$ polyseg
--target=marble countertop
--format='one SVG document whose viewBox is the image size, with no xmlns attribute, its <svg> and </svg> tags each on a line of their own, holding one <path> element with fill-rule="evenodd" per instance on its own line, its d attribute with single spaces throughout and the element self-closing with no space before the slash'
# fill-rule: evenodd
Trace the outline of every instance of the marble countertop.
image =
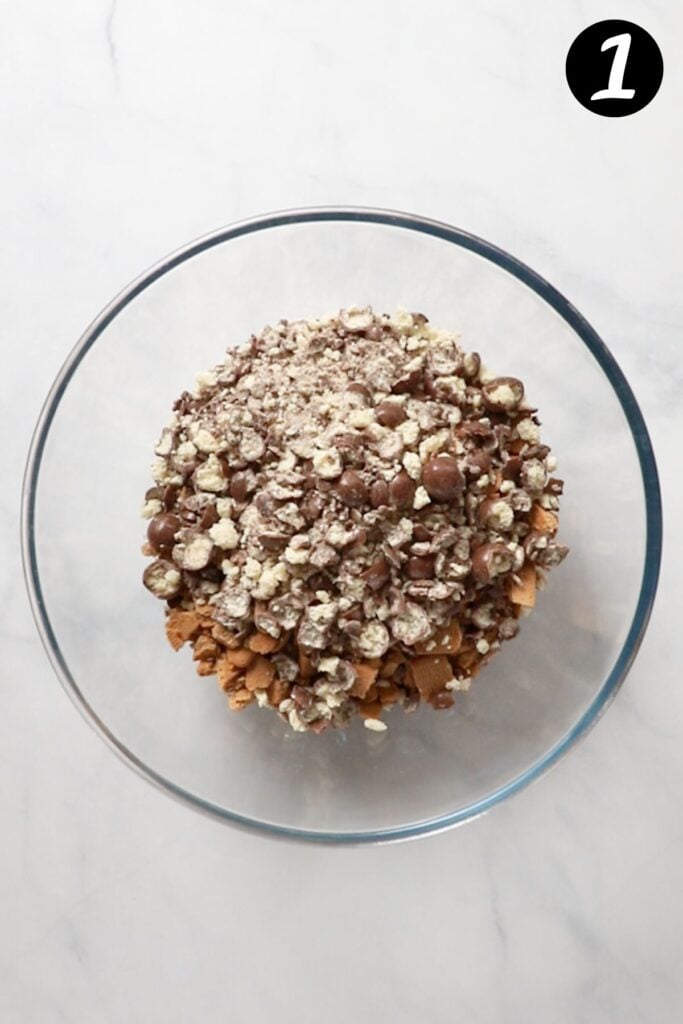
<svg viewBox="0 0 683 1024">
<path fill-rule="evenodd" d="M 669 1024 L 683 1016 L 683 688 L 680 439 L 683 428 L 681 329 L 683 325 L 680 106 L 683 9 L 671 2 L 623 1 L 618 12 L 650 30 L 664 50 L 665 84 L 649 108 L 624 119 L 599 118 L 577 105 L 564 83 L 564 56 L 573 38 L 589 23 L 615 14 L 613 4 L 482 1 L 275 2 L 67 0 L 59 5 L 29 0 L 2 8 L 0 55 L 2 159 L 0 289 L 5 486 L 0 497 L 1 691 L 0 772 L 0 1019 L 7 1022 L 242 1022 L 267 1021 L 515 1022 Z M 115 759 L 65 699 L 40 646 L 24 595 L 17 539 L 19 492 L 26 450 L 40 404 L 60 364 L 87 322 L 135 274 L 174 246 L 226 222 L 278 208 L 331 203 L 391 206 L 450 221 L 511 251 L 552 281 L 592 321 L 629 377 L 648 423 L 660 465 L 665 509 L 665 562 L 651 627 L 629 678 L 609 713 L 572 754 L 540 782 L 469 826 L 418 842 L 361 849 L 316 848 L 268 841 L 203 819 L 155 792 Z"/>
</svg>

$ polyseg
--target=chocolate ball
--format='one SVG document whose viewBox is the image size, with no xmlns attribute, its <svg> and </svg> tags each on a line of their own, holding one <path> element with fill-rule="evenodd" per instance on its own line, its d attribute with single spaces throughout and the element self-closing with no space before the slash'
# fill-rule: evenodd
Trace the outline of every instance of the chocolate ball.
<svg viewBox="0 0 683 1024">
<path fill-rule="evenodd" d="M 144 586 L 155 596 L 161 599 L 169 600 L 177 596 L 182 588 L 182 576 L 174 564 L 164 559 L 157 559 L 146 567 L 143 576 Z"/>
<path fill-rule="evenodd" d="M 508 412 L 517 408 L 524 396 L 524 386 L 521 381 L 513 377 L 498 377 L 485 382 L 482 386 L 482 396 L 485 407 L 490 411 L 499 412 Z"/>
<path fill-rule="evenodd" d="M 389 486 L 385 480 L 375 480 L 371 486 L 370 491 L 370 504 L 375 509 L 389 505 L 390 495 Z"/>
<path fill-rule="evenodd" d="M 336 492 L 337 496 L 342 503 L 349 507 L 360 507 L 366 502 L 368 495 L 368 488 L 360 475 L 354 470 L 348 469 L 343 472 L 336 486 Z"/>
<path fill-rule="evenodd" d="M 375 411 L 377 421 L 383 426 L 394 428 L 404 422 L 406 418 L 406 413 L 402 406 L 397 402 L 385 401 L 379 404 Z"/>
<path fill-rule="evenodd" d="M 169 554 L 175 544 L 175 536 L 182 526 L 182 522 L 178 516 L 168 513 L 161 513 L 151 519 L 148 526 L 147 535 L 150 544 L 157 553 Z"/>
<path fill-rule="evenodd" d="M 401 470 L 391 482 L 389 488 L 391 502 L 397 509 L 403 509 L 412 507 L 416 489 L 415 483 L 405 470 Z"/>
<path fill-rule="evenodd" d="M 424 465 L 422 475 L 422 482 L 430 497 L 437 501 L 451 501 L 461 493 L 464 487 L 464 479 L 456 459 L 449 455 L 431 457 Z"/>
<path fill-rule="evenodd" d="M 472 556 L 472 572 L 476 581 L 480 583 L 488 583 L 497 576 L 509 571 L 512 566 L 512 554 L 503 543 L 486 543 L 477 547 Z"/>
</svg>

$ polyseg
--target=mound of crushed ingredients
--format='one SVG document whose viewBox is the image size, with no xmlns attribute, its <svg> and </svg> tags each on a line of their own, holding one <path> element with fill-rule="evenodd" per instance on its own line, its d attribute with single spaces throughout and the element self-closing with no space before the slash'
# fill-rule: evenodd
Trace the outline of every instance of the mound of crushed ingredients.
<svg viewBox="0 0 683 1024">
<path fill-rule="evenodd" d="M 370 730 L 385 731 L 384 711 L 396 704 L 411 712 L 422 702 L 444 710 L 518 629 L 520 616 L 533 605 L 549 569 L 561 563 L 569 549 L 555 540 L 563 482 L 552 475 L 557 462 L 540 439 L 539 422 L 519 379 L 488 372 L 477 353 L 463 350 L 458 334 L 433 328 L 424 315 L 401 310 L 392 316 L 374 314 L 370 308 L 350 308 L 323 319 L 278 322 L 227 355 L 214 370 L 198 375 L 195 391 L 182 393 L 155 450 L 154 485 L 146 494 L 143 514 L 149 521 L 144 554 L 155 558 L 144 571 L 144 585 L 167 604 L 166 632 L 174 649 L 190 643 L 199 675 L 216 675 L 233 711 L 253 704 L 276 711 L 294 730 L 320 732 L 359 716 Z"/>
</svg>

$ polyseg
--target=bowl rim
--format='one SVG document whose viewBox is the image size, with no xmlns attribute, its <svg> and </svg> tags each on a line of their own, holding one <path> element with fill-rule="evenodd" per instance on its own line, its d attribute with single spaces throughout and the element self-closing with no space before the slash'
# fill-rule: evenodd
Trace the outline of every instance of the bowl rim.
<svg viewBox="0 0 683 1024">
<path fill-rule="evenodd" d="M 332 206 L 284 210 L 250 218 L 216 229 L 176 249 L 144 271 L 111 300 L 85 330 L 65 360 L 42 406 L 29 448 L 22 489 L 21 540 L 24 577 L 33 616 L 46 653 L 62 685 L 82 715 L 108 745 L 138 775 L 178 801 L 224 823 L 273 837 L 333 844 L 357 844 L 396 841 L 436 833 L 474 819 L 531 783 L 555 765 L 600 718 L 624 681 L 644 637 L 653 606 L 660 569 L 662 542 L 662 508 L 658 473 L 652 445 L 639 405 L 617 362 L 592 326 L 555 287 L 518 259 L 488 241 L 446 223 L 410 213 L 372 207 Z M 278 825 L 226 809 L 180 787 L 144 763 L 113 734 L 86 700 L 64 659 L 48 613 L 41 586 L 35 532 L 37 486 L 47 437 L 61 400 L 82 359 L 114 318 L 150 285 L 177 266 L 208 249 L 244 235 L 293 224 L 352 221 L 401 228 L 436 237 L 476 253 L 508 272 L 544 300 L 573 330 L 601 366 L 625 414 L 639 460 L 644 491 L 646 518 L 646 547 L 640 591 L 630 628 L 613 666 L 593 700 L 571 729 L 542 757 L 513 779 L 466 807 L 425 820 L 384 829 L 343 832 L 329 832 Z"/>
</svg>

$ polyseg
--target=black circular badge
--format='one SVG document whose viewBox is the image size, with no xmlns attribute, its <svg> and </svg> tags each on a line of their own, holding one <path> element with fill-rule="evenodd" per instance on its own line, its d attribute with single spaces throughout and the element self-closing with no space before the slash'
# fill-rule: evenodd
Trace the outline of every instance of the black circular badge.
<svg viewBox="0 0 683 1024">
<path fill-rule="evenodd" d="M 566 79 L 573 95 L 585 108 L 603 116 L 618 117 L 630 115 L 644 108 L 656 95 L 663 79 L 663 61 L 661 51 L 652 36 L 645 30 L 632 22 L 621 20 L 605 20 L 591 25 L 579 34 L 570 47 L 566 60 Z"/>
</svg>

